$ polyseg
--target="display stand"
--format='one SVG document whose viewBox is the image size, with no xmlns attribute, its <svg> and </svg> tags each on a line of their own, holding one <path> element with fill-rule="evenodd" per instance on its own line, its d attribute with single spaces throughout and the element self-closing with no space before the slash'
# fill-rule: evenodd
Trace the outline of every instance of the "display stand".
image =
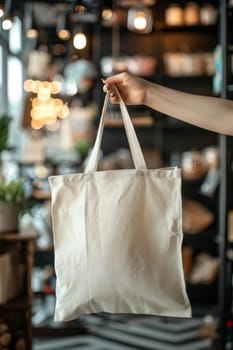
<svg viewBox="0 0 233 350">
<path fill-rule="evenodd" d="M 9 333 L 12 339 L 10 345 L 17 346 L 12 344 L 15 344 L 20 337 L 22 342 L 24 342 L 27 350 L 32 350 L 32 326 L 31 322 L 32 316 L 32 301 L 33 297 L 31 287 L 31 275 L 34 262 L 35 240 L 36 236 L 32 234 L 9 233 L 0 234 L 0 245 L 1 253 L 6 253 L 12 251 L 17 252 L 20 259 L 19 263 L 24 267 L 23 284 L 21 293 L 12 299 L 9 300 L 5 303 L 0 304 L 0 308 L 1 322 L 9 327 Z M 15 346 L 10 348 L 16 348 Z"/>
</svg>

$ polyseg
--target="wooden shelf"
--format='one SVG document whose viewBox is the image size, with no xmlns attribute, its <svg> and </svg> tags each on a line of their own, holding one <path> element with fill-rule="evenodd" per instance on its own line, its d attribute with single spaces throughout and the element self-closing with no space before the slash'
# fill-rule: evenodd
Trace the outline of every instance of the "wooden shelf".
<svg viewBox="0 0 233 350">
<path fill-rule="evenodd" d="M 205 35 L 209 35 L 210 33 L 216 34 L 218 26 L 216 25 L 187 25 L 171 26 L 167 25 L 163 23 L 164 24 L 158 24 L 155 29 L 164 32 L 195 32 L 200 33 Z"/>
<path fill-rule="evenodd" d="M 134 126 L 137 127 L 150 127 L 154 125 L 154 119 L 151 117 L 138 117 L 136 118 L 131 118 L 132 121 Z M 118 127 L 120 128 L 124 126 L 122 119 L 107 119 L 105 122 L 105 126 L 108 127 Z"/>
<path fill-rule="evenodd" d="M 7 302 L 8 303 L 0 304 L 0 311 L 6 310 L 10 310 L 21 309 L 29 308 L 31 307 L 31 303 L 30 305 L 28 297 L 24 296 L 19 297 L 15 298 L 14 299 Z"/>
<path fill-rule="evenodd" d="M 37 236 L 36 233 L 32 233 L 28 234 L 18 232 L 14 232 L 10 233 L 0 233 L 0 240 L 5 241 L 25 241 L 33 239 L 36 239 Z"/>
</svg>

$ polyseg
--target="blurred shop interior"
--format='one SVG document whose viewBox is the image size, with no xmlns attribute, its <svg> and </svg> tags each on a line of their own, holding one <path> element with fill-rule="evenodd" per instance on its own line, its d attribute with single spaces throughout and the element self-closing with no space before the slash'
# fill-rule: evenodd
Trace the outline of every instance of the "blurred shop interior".
<svg viewBox="0 0 233 350">
<path fill-rule="evenodd" d="M 175 166 L 182 168 L 183 241 L 182 248 L 183 266 L 187 290 L 193 309 L 193 319 L 185 320 L 127 315 L 94 315 L 62 324 L 53 322 L 56 282 L 50 205 L 52 200 L 47 176 L 82 172 L 94 142 L 104 97 L 102 78 L 125 71 L 164 86 L 195 94 L 233 99 L 233 0 L 186 1 L 152 0 L 79 0 L 0 0 L 0 349 L 8 350 L 43 349 L 155 349 L 204 349 L 233 350 L 233 301 L 232 297 L 233 229 L 233 151 L 232 138 L 195 127 L 143 106 L 127 106 L 136 130 L 148 168 Z M 133 165 L 118 105 L 109 105 L 98 170 L 131 169 Z"/>
</svg>

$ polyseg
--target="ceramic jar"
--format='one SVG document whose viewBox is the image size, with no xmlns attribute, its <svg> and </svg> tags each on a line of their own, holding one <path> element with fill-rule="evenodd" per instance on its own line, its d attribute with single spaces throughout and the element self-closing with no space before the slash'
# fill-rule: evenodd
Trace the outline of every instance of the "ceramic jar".
<svg viewBox="0 0 233 350">
<path fill-rule="evenodd" d="M 187 25 L 196 25 L 200 24 L 200 9 L 199 5 L 195 2 L 188 2 L 184 8 L 184 23 Z"/>
<path fill-rule="evenodd" d="M 165 21 L 166 25 L 171 26 L 178 26 L 183 25 L 183 11 L 182 7 L 178 4 L 170 4 L 165 11 Z"/>
</svg>

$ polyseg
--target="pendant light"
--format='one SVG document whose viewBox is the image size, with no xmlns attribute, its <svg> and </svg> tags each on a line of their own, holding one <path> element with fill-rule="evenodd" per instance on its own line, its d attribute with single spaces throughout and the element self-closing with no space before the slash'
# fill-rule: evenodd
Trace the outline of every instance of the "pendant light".
<svg viewBox="0 0 233 350">
<path fill-rule="evenodd" d="M 13 15 L 12 0 L 6 0 L 5 2 L 3 18 L 2 23 L 2 29 L 5 30 L 10 30 L 12 28 L 13 24 Z"/>
<path fill-rule="evenodd" d="M 77 29 L 75 32 L 75 33 L 73 37 L 73 45 L 75 49 L 80 50 L 84 49 L 86 47 L 87 43 L 87 39 L 85 34 L 81 29 Z"/>
<path fill-rule="evenodd" d="M 69 12 L 67 11 L 62 11 L 59 16 L 58 18 L 57 27 L 56 29 L 58 37 L 62 40 L 69 40 L 71 36 L 70 26 L 69 17 Z"/>
<path fill-rule="evenodd" d="M 6 31 L 11 29 L 13 25 L 13 21 L 12 17 L 7 16 L 7 18 L 6 16 L 2 22 L 2 29 Z"/>
<path fill-rule="evenodd" d="M 33 16 L 33 7 L 32 3 L 26 3 L 25 5 L 25 9 L 24 26 L 25 34 L 28 39 L 36 39 L 38 36 L 38 30 L 37 30 Z"/>
<path fill-rule="evenodd" d="M 139 33 L 145 34 L 151 32 L 153 28 L 153 15 L 151 10 L 142 5 L 140 1 L 138 1 L 138 3 L 133 7 L 128 10 L 127 23 L 127 28 L 132 31 Z"/>
</svg>

